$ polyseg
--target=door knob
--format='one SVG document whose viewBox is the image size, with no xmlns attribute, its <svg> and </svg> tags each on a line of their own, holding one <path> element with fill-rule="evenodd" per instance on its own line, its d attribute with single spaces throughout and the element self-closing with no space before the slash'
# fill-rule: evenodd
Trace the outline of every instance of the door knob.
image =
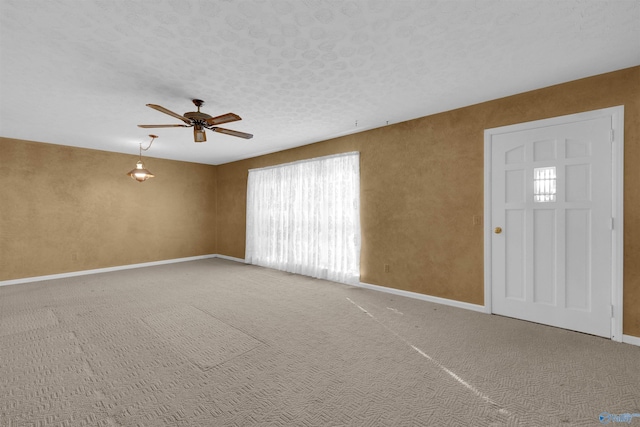
<svg viewBox="0 0 640 427">
<path fill-rule="evenodd" d="M 497 227 L 494 229 L 494 233 L 496 234 L 500 234 L 502 232 L 502 228 L 501 227 Z"/>
</svg>

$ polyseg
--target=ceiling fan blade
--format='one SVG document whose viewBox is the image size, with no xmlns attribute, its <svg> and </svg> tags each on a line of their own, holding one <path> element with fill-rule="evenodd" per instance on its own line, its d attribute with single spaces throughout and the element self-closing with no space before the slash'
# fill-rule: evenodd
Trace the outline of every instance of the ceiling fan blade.
<svg viewBox="0 0 640 427">
<path fill-rule="evenodd" d="M 239 116 L 233 113 L 228 113 L 219 116 L 210 118 L 206 120 L 206 123 L 211 126 L 235 121 L 242 120 Z"/>
<path fill-rule="evenodd" d="M 179 124 L 173 124 L 171 125 L 138 125 L 138 127 L 145 128 L 160 128 L 179 127 L 190 127 L 190 126 Z"/>
<path fill-rule="evenodd" d="M 225 134 L 234 136 L 246 139 L 250 139 L 254 136 L 251 134 L 223 128 L 219 128 L 217 127 L 212 129 L 216 132 L 224 133 Z"/>
<path fill-rule="evenodd" d="M 190 125 L 192 124 L 191 120 L 183 116 L 169 110 L 161 106 L 154 104 L 145 104 L 149 107 L 174 117 Z"/>
</svg>

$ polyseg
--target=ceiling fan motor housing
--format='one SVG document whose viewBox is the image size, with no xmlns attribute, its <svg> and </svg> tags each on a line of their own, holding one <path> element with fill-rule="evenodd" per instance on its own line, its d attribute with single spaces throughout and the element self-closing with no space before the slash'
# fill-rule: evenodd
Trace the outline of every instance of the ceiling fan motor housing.
<svg viewBox="0 0 640 427">
<path fill-rule="evenodd" d="M 203 122 L 212 117 L 212 116 L 209 115 L 205 113 L 199 112 L 188 112 L 183 114 L 183 116 L 189 119 L 198 122 L 196 121 L 201 121 Z"/>
</svg>

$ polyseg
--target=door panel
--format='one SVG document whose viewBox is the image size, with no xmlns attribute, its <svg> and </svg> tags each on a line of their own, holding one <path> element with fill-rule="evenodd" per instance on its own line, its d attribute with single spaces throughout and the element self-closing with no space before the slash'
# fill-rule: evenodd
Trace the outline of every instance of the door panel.
<svg viewBox="0 0 640 427">
<path fill-rule="evenodd" d="M 504 228 L 509 230 L 509 233 L 505 233 L 505 244 L 504 251 L 506 255 L 506 262 L 503 268 L 506 273 L 505 275 L 506 283 L 505 282 L 506 290 L 505 297 L 507 298 L 525 301 L 525 243 L 525 213 L 523 209 L 512 209 L 505 212 L 506 219 Z"/>
<path fill-rule="evenodd" d="M 567 241 L 572 242 L 573 246 L 569 250 L 565 250 L 566 274 L 566 304 L 568 308 L 582 310 L 588 310 L 591 304 L 588 285 L 592 282 L 590 273 L 592 268 L 589 250 L 590 234 L 591 227 L 590 212 L 588 209 L 570 209 L 566 211 L 566 227 Z"/>
<path fill-rule="evenodd" d="M 547 209 L 538 209 L 533 211 L 533 246 L 534 250 L 533 257 L 533 291 L 534 289 L 533 300 L 536 303 L 556 305 L 556 278 L 557 274 L 556 263 L 557 257 L 555 251 L 557 237 L 556 234 L 556 225 L 555 210 Z"/>
</svg>

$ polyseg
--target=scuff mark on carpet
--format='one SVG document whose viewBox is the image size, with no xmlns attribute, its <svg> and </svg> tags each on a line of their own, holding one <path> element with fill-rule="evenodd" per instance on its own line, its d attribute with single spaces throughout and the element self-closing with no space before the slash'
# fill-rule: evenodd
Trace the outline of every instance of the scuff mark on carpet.
<svg viewBox="0 0 640 427">
<path fill-rule="evenodd" d="M 390 332 L 416 352 L 431 362 L 441 370 L 446 373 L 452 378 L 469 390 L 486 403 L 497 409 L 498 414 L 517 420 L 509 411 L 498 404 L 485 394 L 479 391 L 477 388 L 470 384 L 454 372 L 438 361 L 427 354 L 422 350 L 414 345 L 405 338 L 379 321 L 374 315 L 357 303 L 347 297 L 346 299 L 352 304 L 369 316 L 373 320 L 385 329 Z"/>
</svg>

